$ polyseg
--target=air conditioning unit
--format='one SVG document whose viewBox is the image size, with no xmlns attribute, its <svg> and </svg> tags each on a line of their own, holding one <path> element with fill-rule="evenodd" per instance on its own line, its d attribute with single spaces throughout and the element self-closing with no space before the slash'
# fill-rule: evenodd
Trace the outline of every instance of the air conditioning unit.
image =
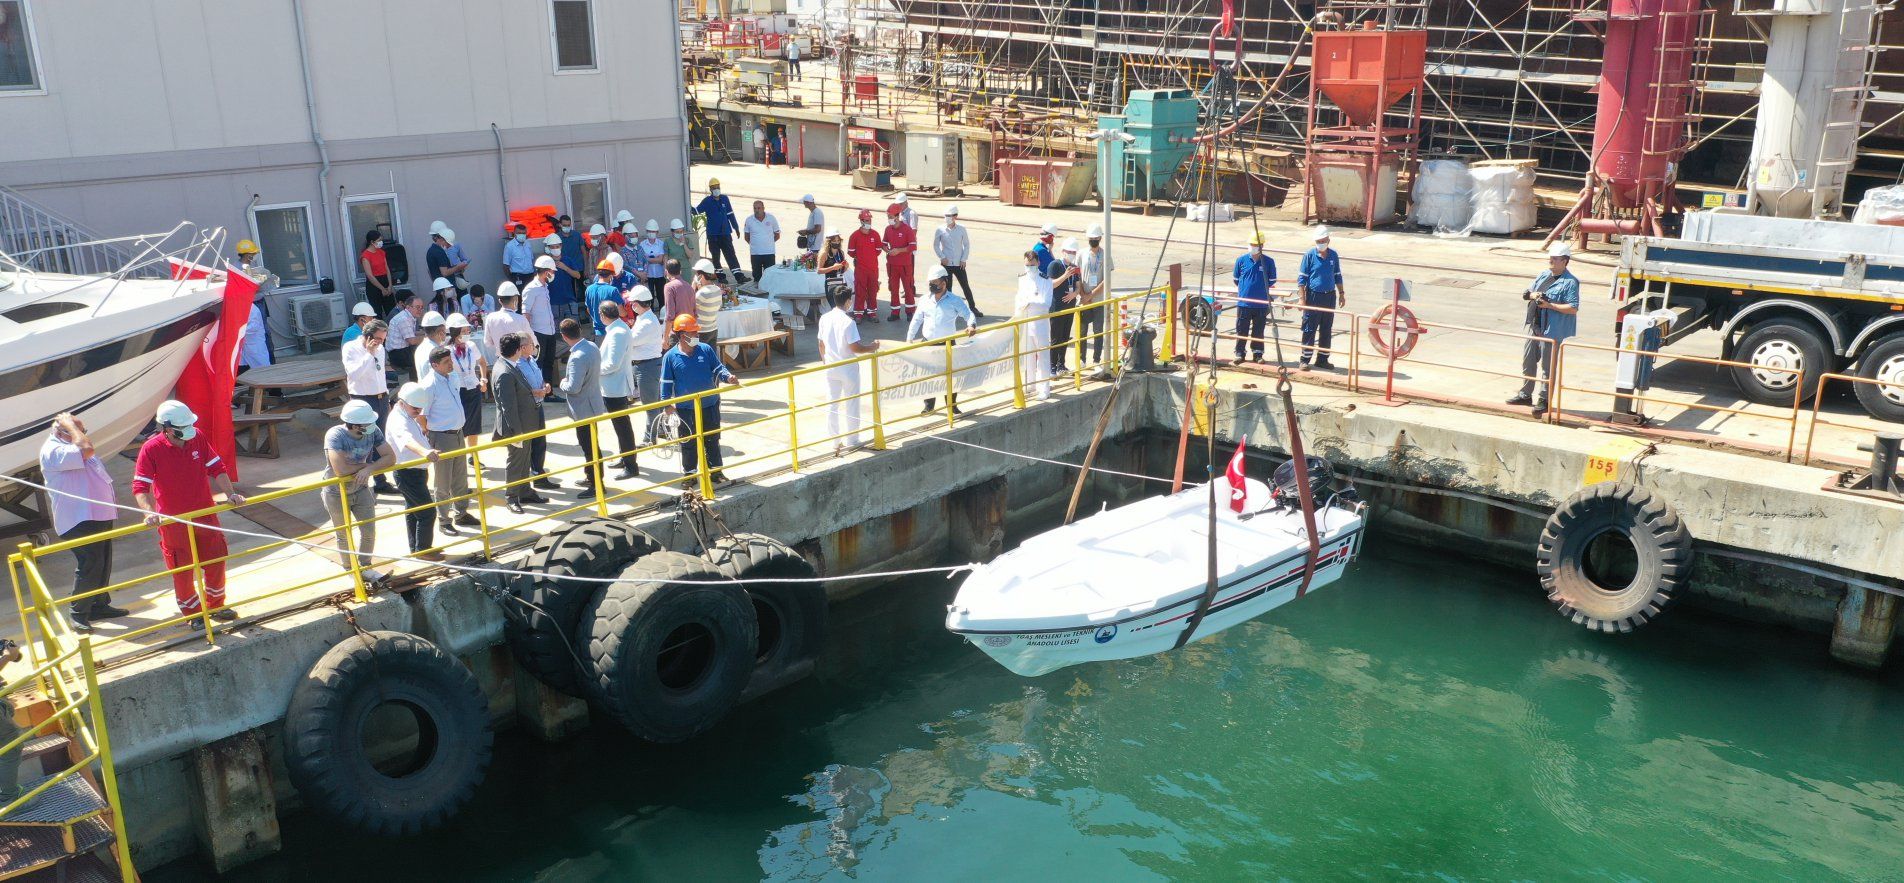
<svg viewBox="0 0 1904 883">
<path fill-rule="evenodd" d="M 346 324 L 347 314 L 342 291 L 329 294 L 317 293 L 291 297 L 288 301 L 291 313 L 291 324 L 296 335 L 307 340 L 311 337 L 339 333 Z"/>
</svg>

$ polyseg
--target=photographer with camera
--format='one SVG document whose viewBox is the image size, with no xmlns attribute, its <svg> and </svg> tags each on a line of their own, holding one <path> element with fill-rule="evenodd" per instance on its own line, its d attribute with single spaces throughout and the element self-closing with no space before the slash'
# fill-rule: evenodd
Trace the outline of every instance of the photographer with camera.
<svg viewBox="0 0 1904 883">
<path fill-rule="evenodd" d="M 1579 307 L 1579 281 L 1568 269 L 1572 252 L 1571 246 L 1565 242 L 1554 244 L 1549 250 L 1549 268 L 1541 273 L 1523 294 L 1523 299 L 1528 302 L 1525 325 L 1526 333 L 1546 340 L 1528 340 L 1524 347 L 1521 370 L 1524 380 L 1522 389 L 1505 403 L 1511 405 L 1530 405 L 1537 416 L 1547 410 L 1547 389 L 1556 380 L 1551 375 L 1553 348 L 1575 334 Z"/>
</svg>

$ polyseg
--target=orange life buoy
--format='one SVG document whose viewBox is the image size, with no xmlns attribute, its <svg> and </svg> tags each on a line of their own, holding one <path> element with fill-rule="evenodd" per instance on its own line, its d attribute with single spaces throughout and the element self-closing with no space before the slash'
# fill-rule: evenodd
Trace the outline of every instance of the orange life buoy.
<svg viewBox="0 0 1904 883">
<path fill-rule="evenodd" d="M 1390 337 L 1396 341 L 1394 357 L 1398 359 L 1406 357 L 1413 349 L 1422 335 L 1423 329 L 1412 312 L 1405 306 L 1390 303 L 1383 306 L 1372 318 L 1369 325 L 1369 339 L 1376 351 L 1385 358 L 1390 355 Z M 1388 337 L 1384 336 L 1384 331 L 1393 331 Z"/>
</svg>

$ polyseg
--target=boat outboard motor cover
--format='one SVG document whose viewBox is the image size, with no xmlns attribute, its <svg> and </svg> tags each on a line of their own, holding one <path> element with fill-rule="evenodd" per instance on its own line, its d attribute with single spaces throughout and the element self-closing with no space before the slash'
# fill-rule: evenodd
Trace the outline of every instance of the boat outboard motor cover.
<svg viewBox="0 0 1904 883">
<path fill-rule="evenodd" d="M 1272 496 L 1278 506 L 1300 507 L 1300 494 L 1293 460 L 1281 464 L 1274 472 L 1271 480 Z M 1319 501 L 1326 499 L 1335 482 L 1335 475 L 1331 466 L 1325 459 L 1309 455 L 1306 459 L 1308 472 L 1309 488 L 1312 499 Z"/>
</svg>

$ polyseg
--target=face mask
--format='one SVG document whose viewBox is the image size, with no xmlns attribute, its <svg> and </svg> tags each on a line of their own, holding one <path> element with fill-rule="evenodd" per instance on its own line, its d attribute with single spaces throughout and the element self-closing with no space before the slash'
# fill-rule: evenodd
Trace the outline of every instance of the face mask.
<svg viewBox="0 0 1904 883">
<path fill-rule="evenodd" d="M 871 222 L 862 222 L 861 227 L 862 230 L 871 230 L 872 226 Z"/>
<path fill-rule="evenodd" d="M 175 435 L 182 441 L 188 442 L 195 438 L 197 431 L 196 426 L 189 426 L 180 428 L 174 428 Z"/>
<path fill-rule="evenodd" d="M 1090 239 L 1089 244 L 1090 248 L 1095 249 L 1099 248 L 1101 240 L 1097 239 Z"/>
<path fill-rule="evenodd" d="M 526 242 L 527 238 L 526 232 L 523 234 L 516 234 L 514 238 L 519 243 Z"/>
<path fill-rule="evenodd" d="M 561 252 L 561 248 L 558 246 L 545 249 L 546 253 L 551 256 L 559 256 Z"/>
<path fill-rule="evenodd" d="M 717 197 L 721 195 L 721 188 L 712 188 L 709 195 Z"/>
<path fill-rule="evenodd" d="M 1262 253 L 1262 246 L 1250 246 L 1249 253 L 1253 256 L 1260 256 Z"/>
</svg>

